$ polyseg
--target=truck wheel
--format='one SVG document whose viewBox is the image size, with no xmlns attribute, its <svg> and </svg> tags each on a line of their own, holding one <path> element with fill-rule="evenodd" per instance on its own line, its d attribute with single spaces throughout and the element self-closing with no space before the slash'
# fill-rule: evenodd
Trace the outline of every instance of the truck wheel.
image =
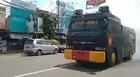
<svg viewBox="0 0 140 77">
<path fill-rule="evenodd" d="M 127 56 L 127 60 L 132 60 L 133 55 L 132 54 L 129 54 L 128 58 Z"/>
<path fill-rule="evenodd" d="M 37 56 L 41 56 L 42 55 L 42 51 L 40 50 L 37 51 Z"/>
<path fill-rule="evenodd" d="M 116 55 L 116 64 L 120 64 L 122 62 L 122 58 L 119 57 L 121 56 L 117 53 L 115 53 Z"/>
<path fill-rule="evenodd" d="M 106 56 L 108 56 L 107 59 L 107 65 L 110 67 L 115 65 L 117 60 L 117 54 L 115 52 L 111 52 L 111 53 Z"/>
</svg>

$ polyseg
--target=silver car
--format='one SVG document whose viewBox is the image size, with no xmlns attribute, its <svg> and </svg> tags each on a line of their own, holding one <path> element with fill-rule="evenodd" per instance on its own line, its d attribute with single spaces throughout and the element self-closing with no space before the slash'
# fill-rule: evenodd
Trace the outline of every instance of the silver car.
<svg viewBox="0 0 140 77">
<path fill-rule="evenodd" d="M 57 46 L 52 44 L 48 42 L 44 39 L 32 39 L 34 40 L 29 40 L 25 41 L 24 48 L 24 52 L 28 55 L 30 55 L 35 54 L 39 56 L 43 54 L 51 53 L 56 54 L 58 53 L 59 49 Z"/>
</svg>

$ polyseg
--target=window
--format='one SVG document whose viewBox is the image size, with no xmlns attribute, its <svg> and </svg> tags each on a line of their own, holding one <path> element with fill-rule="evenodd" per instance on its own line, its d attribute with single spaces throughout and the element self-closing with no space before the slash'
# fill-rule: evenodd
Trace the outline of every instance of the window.
<svg viewBox="0 0 140 77">
<path fill-rule="evenodd" d="M 39 40 L 35 42 L 38 44 L 46 44 L 46 41 L 42 40 Z"/>
<path fill-rule="evenodd" d="M 52 43 L 47 42 L 46 44 L 48 45 L 52 45 Z"/>
<path fill-rule="evenodd" d="M 41 44 L 47 44 L 46 41 L 41 41 Z"/>
<path fill-rule="evenodd" d="M 41 41 L 39 40 L 35 42 L 38 44 L 41 44 Z"/>
</svg>

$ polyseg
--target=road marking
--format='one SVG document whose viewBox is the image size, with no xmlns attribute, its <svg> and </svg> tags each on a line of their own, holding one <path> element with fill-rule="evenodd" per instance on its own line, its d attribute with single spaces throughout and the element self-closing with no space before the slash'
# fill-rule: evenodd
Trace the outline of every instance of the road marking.
<svg viewBox="0 0 140 77">
<path fill-rule="evenodd" d="M 42 70 L 33 72 L 20 75 L 14 76 L 12 77 L 22 77 L 31 75 L 41 73 L 43 72 L 55 70 L 61 68 L 59 67 L 55 67 L 57 68 L 53 68 Z"/>
<path fill-rule="evenodd" d="M 66 67 L 74 63 L 69 63 L 65 65 L 63 64 L 59 64 L 61 65 L 56 66 L 53 68 L 42 70 L 29 73 L 19 75 L 15 76 L 12 77 L 22 77 L 31 75 L 40 73 L 50 71 L 58 69 L 62 67 Z"/>
</svg>

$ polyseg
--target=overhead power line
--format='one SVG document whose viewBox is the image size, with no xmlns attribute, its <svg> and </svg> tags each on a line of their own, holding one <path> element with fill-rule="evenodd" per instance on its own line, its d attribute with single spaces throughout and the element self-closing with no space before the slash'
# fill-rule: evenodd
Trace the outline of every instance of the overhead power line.
<svg viewBox="0 0 140 77">
<path fill-rule="evenodd" d="M 9 1 L 3 0 L 5 2 L 9 4 L 5 4 L 0 2 L 0 4 L 8 7 L 10 7 L 15 9 L 22 10 L 22 11 L 25 11 L 30 13 L 35 14 L 35 12 L 31 12 L 32 10 L 30 10 L 21 6 L 7 1 Z M 20 8 L 18 8 L 16 6 L 20 7 Z M 10 5 L 7 5 L 10 4 Z M 14 6 L 13 6 L 14 5 Z M 22 8 L 22 9 L 21 8 Z"/>
<path fill-rule="evenodd" d="M 28 10 L 30 10 L 26 8 L 17 4 L 9 2 L 5 0 L 1 0 L 11 5 L 17 6 L 24 9 Z"/>
<path fill-rule="evenodd" d="M 0 2 L 1 5 L 5 6 L 16 9 L 28 12 L 32 14 L 38 15 L 37 14 L 36 12 L 31 12 L 31 10 L 25 8 L 13 3 L 3 0 L 4 2 L 8 3 L 8 4 L 5 4 Z M 65 15 L 64 17 L 60 17 L 59 15 L 58 18 L 61 19 L 67 19 L 67 17 L 65 17 L 66 16 L 70 16 L 72 15 Z M 19 6 L 21 8 L 18 8 Z M 11 5 L 7 5 L 9 4 L 10 4 Z M 16 7 L 17 5 L 18 7 Z M 14 6 L 13 7 L 13 5 L 14 5 Z"/>
</svg>

